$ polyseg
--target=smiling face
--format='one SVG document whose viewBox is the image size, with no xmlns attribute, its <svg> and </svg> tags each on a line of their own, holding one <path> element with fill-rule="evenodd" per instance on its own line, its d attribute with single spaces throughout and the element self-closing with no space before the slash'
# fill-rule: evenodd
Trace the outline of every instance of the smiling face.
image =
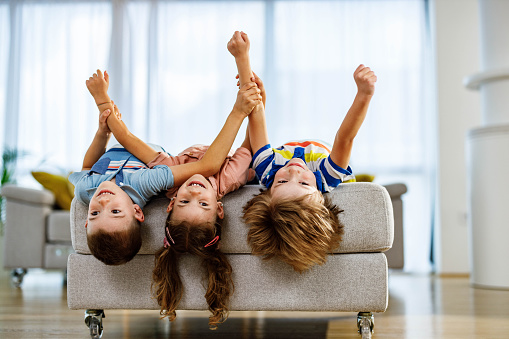
<svg viewBox="0 0 509 339">
<path fill-rule="evenodd" d="M 171 219 L 175 221 L 186 221 L 192 224 L 204 224 L 216 221 L 216 217 L 223 218 L 223 212 L 222 203 L 217 201 L 217 195 L 216 191 L 205 177 L 197 173 L 187 180 L 179 189 L 175 197 L 168 206 L 167 211 L 172 211 Z"/>
<path fill-rule="evenodd" d="M 273 199 L 294 198 L 309 194 L 314 194 L 317 190 L 316 179 L 314 173 L 310 170 L 302 159 L 294 158 L 289 161 L 286 165 L 277 171 L 274 177 L 274 182 L 270 189 L 271 195 Z"/>
<path fill-rule="evenodd" d="M 102 229 L 108 231 L 115 231 L 122 230 L 129 226 L 134 218 L 141 222 L 144 220 L 144 215 L 139 206 L 133 203 L 129 196 L 118 186 L 114 182 L 106 181 L 100 184 L 90 201 L 89 205 L 88 218 L 86 226 L 89 233 L 98 229 Z"/>
</svg>

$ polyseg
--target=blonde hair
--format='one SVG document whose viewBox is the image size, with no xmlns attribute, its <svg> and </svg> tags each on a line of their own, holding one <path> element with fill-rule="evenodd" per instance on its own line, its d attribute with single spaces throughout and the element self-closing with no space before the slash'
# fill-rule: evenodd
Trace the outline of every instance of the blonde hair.
<svg viewBox="0 0 509 339">
<path fill-rule="evenodd" d="M 225 254 L 219 250 L 219 241 L 209 245 L 214 237 L 220 234 L 222 220 L 218 218 L 214 224 L 198 225 L 192 225 L 186 222 L 172 222 L 170 213 L 166 222 L 166 226 L 171 234 L 172 242 L 169 247 L 161 248 L 155 255 L 155 266 L 153 273 L 152 291 L 160 307 L 160 315 L 172 321 L 176 318 L 176 310 L 183 294 L 183 287 L 178 270 L 178 260 L 182 254 L 189 253 L 200 257 L 207 273 L 206 275 L 208 282 L 205 298 L 212 314 L 209 318 L 209 329 L 217 329 L 217 325 L 227 320 L 229 309 L 229 299 L 234 289 L 232 278 L 232 268 Z"/>
<path fill-rule="evenodd" d="M 273 200 L 268 189 L 254 197 L 245 205 L 243 218 L 250 228 L 248 234 L 248 240 L 253 254 L 262 256 L 266 260 L 277 258 L 290 265 L 298 272 L 302 272 L 317 264 L 325 263 L 327 255 L 339 246 L 343 232 L 343 226 L 340 222 L 337 215 L 343 211 L 331 202 L 327 196 L 323 196 L 323 200 L 309 199 L 309 195 L 294 198 Z"/>
<path fill-rule="evenodd" d="M 140 222 L 134 217 L 124 230 L 116 231 L 113 232 L 102 229 L 98 229 L 93 232 L 87 232 L 87 241 L 91 254 L 106 265 L 120 265 L 129 262 L 138 253 L 142 243 Z"/>
</svg>

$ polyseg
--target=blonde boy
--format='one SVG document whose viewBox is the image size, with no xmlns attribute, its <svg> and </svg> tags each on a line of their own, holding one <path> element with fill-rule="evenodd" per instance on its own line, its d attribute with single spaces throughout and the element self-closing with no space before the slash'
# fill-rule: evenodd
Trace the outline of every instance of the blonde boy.
<svg viewBox="0 0 509 339">
<path fill-rule="evenodd" d="M 266 259 L 276 257 L 292 266 L 295 270 L 301 272 L 315 265 L 325 263 L 327 254 L 338 247 L 343 230 L 337 216 L 342 211 L 330 202 L 325 193 L 329 192 L 342 182 L 354 179 L 349 164 L 353 141 L 365 118 L 377 79 L 376 75 L 367 67 L 361 65 L 354 71 L 354 77 L 358 90 L 357 94 L 336 135 L 332 149 L 324 143 L 311 140 L 287 143 L 277 148 L 273 148 L 269 145 L 263 104 L 258 104 L 249 117 L 249 134 L 251 147 L 253 154 L 253 166 L 261 182 L 268 189 L 249 201 L 244 208 L 244 219 L 250 227 L 248 238 L 253 254 L 262 255 Z M 228 45 L 228 49 L 235 58 L 239 75 L 239 82 L 241 86 L 251 79 L 257 83 L 264 98 L 265 94 L 261 80 L 251 71 L 249 57 L 249 39 L 244 32 L 235 32 Z"/>
</svg>

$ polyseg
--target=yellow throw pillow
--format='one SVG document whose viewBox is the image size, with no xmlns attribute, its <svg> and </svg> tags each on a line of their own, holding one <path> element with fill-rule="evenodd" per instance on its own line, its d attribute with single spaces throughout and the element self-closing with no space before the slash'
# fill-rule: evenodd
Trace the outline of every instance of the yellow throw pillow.
<svg viewBox="0 0 509 339">
<path fill-rule="evenodd" d="M 358 182 L 373 182 L 373 181 L 375 177 L 374 175 L 366 174 L 355 174 L 356 180 Z"/>
<path fill-rule="evenodd" d="M 74 188 L 72 184 L 71 185 L 66 176 L 52 174 L 45 172 L 35 172 L 35 171 L 31 173 L 35 179 L 46 189 L 50 190 L 54 194 L 57 205 L 61 208 L 65 210 L 70 210 L 71 202 L 74 196 Z"/>
</svg>

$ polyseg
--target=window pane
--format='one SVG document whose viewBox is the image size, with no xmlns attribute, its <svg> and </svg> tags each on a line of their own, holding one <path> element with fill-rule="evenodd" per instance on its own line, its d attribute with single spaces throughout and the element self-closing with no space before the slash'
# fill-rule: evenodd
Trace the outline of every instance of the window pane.
<svg viewBox="0 0 509 339">
<path fill-rule="evenodd" d="M 252 66 L 262 70 L 265 50 L 263 42 L 265 33 L 264 6 L 262 2 L 224 1 L 226 2 L 160 2 L 157 9 L 157 38 L 155 47 L 157 71 L 150 80 L 150 114 L 149 125 L 151 141 L 171 146 L 168 151 L 175 153 L 195 143 L 210 144 L 223 125 L 235 102 L 237 90 L 235 77 L 237 72 L 233 56 L 227 50 L 226 45 L 235 30 L 241 29 L 248 32 L 252 42 L 251 49 Z M 241 129 L 242 138 L 245 129 Z"/>
<path fill-rule="evenodd" d="M 53 167 L 60 167 L 63 171 L 80 169 L 85 149 L 82 144 L 82 139 L 90 142 L 97 128 L 98 111 L 85 85 L 85 81 L 98 68 L 105 69 L 109 53 L 111 18 L 110 4 L 101 2 L 87 3 L 39 3 L 31 2 L 23 5 L 21 18 L 20 49 L 19 55 L 20 65 L 20 86 L 19 99 L 20 127 L 18 131 L 19 148 L 29 151 L 31 155 L 25 161 L 25 168 L 34 169 L 43 161 Z"/>
<path fill-rule="evenodd" d="M 9 37 L 10 31 L 9 8 L 8 3 L 0 3 L 0 127 L 0 149 L 3 150 L 4 148 L 4 123 L 6 103 L 7 83 L 7 70 L 9 51 L 9 44 L 10 42 Z"/>
<path fill-rule="evenodd" d="M 355 150 L 352 155 L 352 162 L 358 168 L 370 167 L 386 171 L 402 167 L 415 169 L 423 164 L 422 151 L 424 135 L 421 126 L 423 112 L 421 101 L 424 83 L 422 75 L 423 67 L 425 23 L 423 13 L 423 3 L 418 1 L 281 1 L 276 3 L 275 18 L 275 67 L 277 74 L 275 78 L 284 82 L 277 85 L 278 92 L 269 94 L 271 98 L 278 98 L 270 103 L 276 106 L 277 115 L 268 115 L 269 122 L 276 120 L 272 126 L 280 126 L 282 121 L 292 124 L 291 137 L 299 139 L 309 137 L 309 124 L 301 123 L 315 116 L 323 123 L 315 125 L 325 140 L 332 140 L 357 91 L 353 77 L 354 71 L 361 62 L 372 68 L 378 76 L 376 91 L 366 119 L 355 141 Z M 290 137 L 288 130 L 272 128 L 270 135 L 282 141 Z"/>
</svg>

